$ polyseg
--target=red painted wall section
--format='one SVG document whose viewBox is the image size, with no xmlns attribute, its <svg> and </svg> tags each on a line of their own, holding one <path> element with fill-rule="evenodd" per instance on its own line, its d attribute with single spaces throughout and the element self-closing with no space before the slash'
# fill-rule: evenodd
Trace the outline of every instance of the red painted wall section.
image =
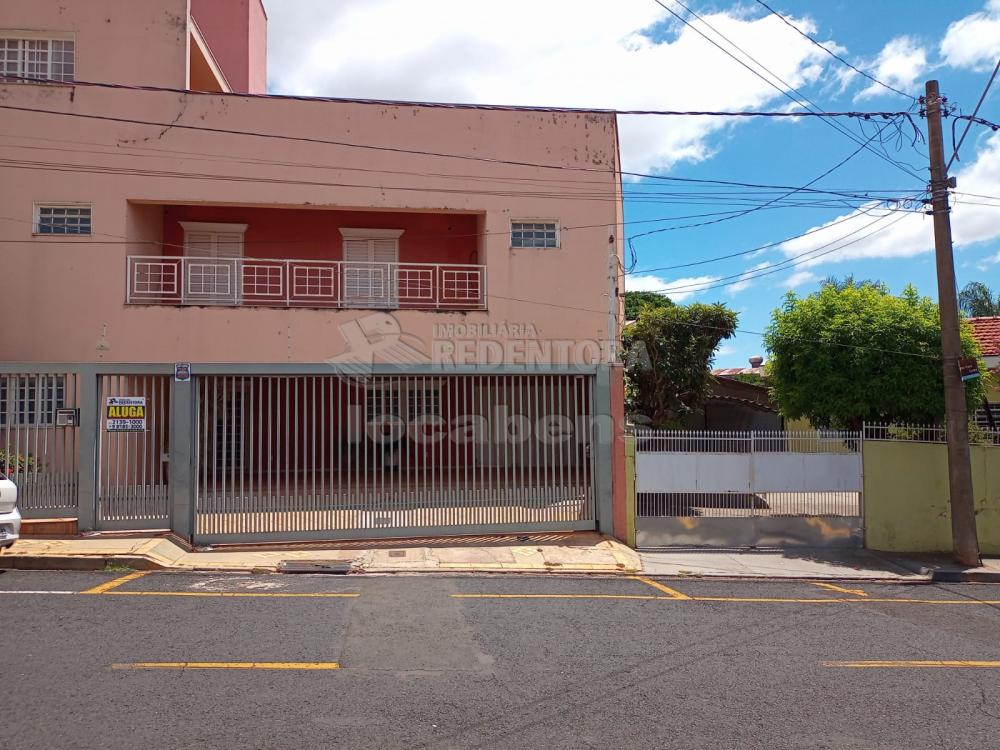
<svg viewBox="0 0 1000 750">
<path fill-rule="evenodd" d="M 191 0 L 191 13 L 234 92 L 266 93 L 266 56 L 267 18 L 260 0 Z"/>
<path fill-rule="evenodd" d="M 627 532 L 627 512 L 624 428 L 625 424 L 624 403 L 625 395 L 624 372 L 622 366 L 613 366 L 611 370 L 610 392 L 611 402 L 611 413 L 613 425 L 612 460 L 612 517 L 614 537 L 625 543 L 629 543 Z"/>
<path fill-rule="evenodd" d="M 343 239 L 338 228 L 403 229 L 400 241 L 400 263 L 435 263 L 476 264 L 478 256 L 477 214 L 436 214 L 375 212 L 197 206 L 164 206 L 163 255 L 183 255 L 184 233 L 180 221 L 191 221 L 246 224 L 244 257 L 313 260 L 341 260 L 343 256 Z"/>
</svg>

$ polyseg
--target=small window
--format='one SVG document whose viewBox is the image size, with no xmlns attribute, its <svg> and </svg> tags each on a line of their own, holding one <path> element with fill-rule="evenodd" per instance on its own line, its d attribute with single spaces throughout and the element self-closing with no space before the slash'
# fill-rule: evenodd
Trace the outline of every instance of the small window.
<svg viewBox="0 0 1000 750">
<path fill-rule="evenodd" d="M 0 75 L 13 77 L 14 83 L 23 78 L 67 82 L 73 81 L 75 75 L 75 40 L 66 38 L 56 39 L 30 36 L 25 38 L 15 35 L 0 35 Z"/>
<path fill-rule="evenodd" d="M 88 204 L 35 204 L 34 230 L 36 234 L 76 235 L 90 235 L 92 231 L 92 207 Z"/>
<path fill-rule="evenodd" d="M 390 416 L 400 417 L 400 392 L 393 388 L 375 388 L 367 390 L 366 397 L 366 421 L 373 421 Z"/>
<path fill-rule="evenodd" d="M 511 248 L 559 248 L 559 227 L 558 222 L 550 221 L 511 221 Z"/>
<path fill-rule="evenodd" d="M 408 394 L 408 417 L 411 422 L 424 417 L 441 417 L 440 395 L 440 391 L 436 389 L 411 389 Z"/>
<path fill-rule="evenodd" d="M 11 424 L 21 426 L 50 426 L 54 424 L 56 411 L 65 406 L 65 395 L 66 381 L 65 376 L 38 375 L 10 376 L 0 377 L 0 425 L 7 425 L 9 416 Z"/>
</svg>

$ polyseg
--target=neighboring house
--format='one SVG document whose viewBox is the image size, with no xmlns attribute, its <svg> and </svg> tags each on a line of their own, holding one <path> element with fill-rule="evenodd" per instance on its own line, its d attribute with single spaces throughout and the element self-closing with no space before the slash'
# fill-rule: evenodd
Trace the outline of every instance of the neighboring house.
<svg viewBox="0 0 1000 750">
<path fill-rule="evenodd" d="M 612 532 L 612 442 L 623 420 L 621 372 L 609 343 L 619 339 L 620 302 L 608 283 L 622 256 L 618 136 L 615 115 L 602 112 L 266 97 L 266 16 L 260 0 L 92 0 L 4 0 L 0 12 L 0 103 L 4 122 L 0 230 L 3 264 L 0 400 L 0 449 L 50 456 L 39 465 L 66 476 L 53 497 L 49 479 L 24 492 L 30 515 L 79 513 L 81 528 L 170 528 L 203 541 L 596 528 Z M 143 400 L 142 433 L 118 432 L 107 399 L 119 397 Z M 65 407 L 79 407 L 80 428 L 58 428 Z M 57 434 L 66 456 L 52 454 Z"/>
<path fill-rule="evenodd" d="M 749 368 L 724 368 L 712 370 L 715 379 L 701 413 L 687 426 L 694 429 L 745 430 L 781 430 L 785 423 L 776 406 L 771 400 L 766 386 L 761 382 L 752 382 L 757 379 L 763 380 L 765 374 L 763 357 L 755 356 L 749 359 Z M 752 376 L 744 381 L 738 376 Z"/>
<path fill-rule="evenodd" d="M 984 405 L 976 411 L 976 421 L 984 426 L 990 426 L 989 416 L 993 416 L 992 427 L 1000 426 L 1000 316 L 971 318 L 968 319 L 975 337 L 979 343 L 986 366 L 994 376 L 994 385 L 987 395 L 988 405 Z M 989 407 L 990 414 L 986 413 Z"/>
</svg>

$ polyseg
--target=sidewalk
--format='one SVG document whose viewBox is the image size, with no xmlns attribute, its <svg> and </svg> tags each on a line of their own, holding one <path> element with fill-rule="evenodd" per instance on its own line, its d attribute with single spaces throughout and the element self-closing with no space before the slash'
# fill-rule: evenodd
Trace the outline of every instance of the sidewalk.
<svg viewBox="0 0 1000 750">
<path fill-rule="evenodd" d="M 98 536 L 51 539 L 23 538 L 0 557 L 0 568 L 45 569 L 100 569 L 109 564 L 127 565 L 136 569 L 157 570 L 277 572 L 283 568 L 335 567 L 352 573 L 443 572 L 472 572 L 633 574 L 639 571 L 639 554 L 623 544 L 595 533 L 578 533 L 423 540 L 395 540 L 321 544 L 264 545 L 192 551 L 171 537 Z"/>
</svg>

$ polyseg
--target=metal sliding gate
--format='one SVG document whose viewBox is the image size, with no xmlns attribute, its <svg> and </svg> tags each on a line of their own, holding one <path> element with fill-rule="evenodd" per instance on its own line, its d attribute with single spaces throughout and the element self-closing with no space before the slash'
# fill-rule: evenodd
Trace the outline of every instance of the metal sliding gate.
<svg viewBox="0 0 1000 750">
<path fill-rule="evenodd" d="M 593 376 L 578 375 L 234 376 L 197 378 L 196 512 L 195 537 L 198 542 L 355 537 L 377 537 L 595 528 L 592 440 Z"/>
<path fill-rule="evenodd" d="M 96 527 L 101 530 L 130 529 L 165 529 L 169 527 L 168 465 L 170 401 L 170 378 L 162 375 L 102 375 L 99 381 L 99 405 L 100 416 L 97 465 L 97 502 Z"/>
<path fill-rule="evenodd" d="M 645 430 L 636 432 L 636 543 L 638 547 L 687 546 L 733 547 L 820 546 L 862 546 L 862 468 L 860 432 L 708 431 Z"/>
<path fill-rule="evenodd" d="M 78 376 L 74 373 L 34 373 L 0 374 L 0 471 L 18 485 L 18 506 L 26 518 L 76 517 L 79 491 L 78 456 L 79 429 L 75 424 L 59 425 L 57 417 L 60 410 L 77 408 L 79 401 Z"/>
</svg>

